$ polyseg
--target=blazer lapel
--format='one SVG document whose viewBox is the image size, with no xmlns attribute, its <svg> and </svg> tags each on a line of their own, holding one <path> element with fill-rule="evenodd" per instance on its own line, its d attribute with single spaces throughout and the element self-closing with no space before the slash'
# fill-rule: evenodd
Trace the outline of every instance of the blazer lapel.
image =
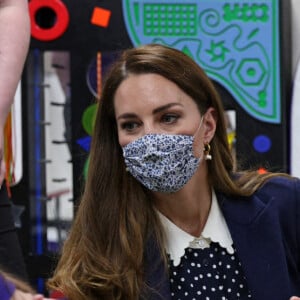
<svg viewBox="0 0 300 300">
<path fill-rule="evenodd" d="M 140 299 L 155 300 L 171 300 L 171 296 L 168 272 L 159 250 L 155 239 L 151 237 L 148 241 L 147 244 L 145 256 L 145 267 L 146 283 L 149 288 L 146 288 L 143 294 L 145 297 Z"/>
<path fill-rule="evenodd" d="M 288 278 L 288 273 L 281 236 L 281 229 L 276 217 L 276 213 L 271 209 L 272 205 L 272 198 L 264 202 L 263 196 L 258 197 L 256 196 L 244 198 L 228 199 L 223 194 L 218 194 L 218 200 L 228 226 L 232 236 L 233 241 L 243 268 L 248 284 L 250 290 L 254 299 L 259 300 L 272 299 L 281 300 L 287 300 L 290 296 L 290 286 Z"/>
</svg>

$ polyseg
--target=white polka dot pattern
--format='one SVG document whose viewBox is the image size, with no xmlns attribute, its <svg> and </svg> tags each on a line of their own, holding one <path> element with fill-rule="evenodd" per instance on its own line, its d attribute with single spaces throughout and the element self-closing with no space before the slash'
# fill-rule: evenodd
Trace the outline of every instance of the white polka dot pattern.
<svg viewBox="0 0 300 300">
<path fill-rule="evenodd" d="M 181 263 L 176 267 L 172 264 L 172 260 L 169 261 L 170 283 L 172 299 L 181 300 L 185 299 L 228 300 L 242 300 L 251 299 L 251 294 L 247 286 L 247 283 L 239 260 L 235 251 L 233 254 L 229 254 L 217 243 L 212 242 L 209 248 L 201 249 L 195 249 L 187 248 L 184 255 L 181 259 Z"/>
</svg>

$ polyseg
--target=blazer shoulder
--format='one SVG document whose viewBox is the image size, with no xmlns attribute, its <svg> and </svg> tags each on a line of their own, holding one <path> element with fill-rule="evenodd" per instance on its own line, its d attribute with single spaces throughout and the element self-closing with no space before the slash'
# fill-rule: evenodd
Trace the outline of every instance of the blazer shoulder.
<svg viewBox="0 0 300 300">
<path fill-rule="evenodd" d="M 277 207 L 281 212 L 285 214 L 288 213 L 294 215 L 300 213 L 300 182 L 299 178 L 291 177 L 280 176 L 276 176 L 268 180 L 260 189 L 255 192 L 254 196 L 256 196 L 267 205 L 270 204 L 273 208 Z"/>
<path fill-rule="evenodd" d="M 275 194 L 273 195 L 293 196 L 291 195 L 299 196 L 300 188 L 300 179 L 295 177 L 276 176 L 271 178 L 265 182 L 257 192 L 259 194 L 264 194 L 266 193 L 270 195 Z"/>
</svg>

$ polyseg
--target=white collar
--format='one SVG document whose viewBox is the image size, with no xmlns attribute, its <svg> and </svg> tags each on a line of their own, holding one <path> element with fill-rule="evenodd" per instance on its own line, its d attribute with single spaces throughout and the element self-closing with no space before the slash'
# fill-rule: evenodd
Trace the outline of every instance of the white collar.
<svg viewBox="0 0 300 300">
<path fill-rule="evenodd" d="M 219 243 L 221 247 L 225 248 L 229 254 L 233 254 L 234 250 L 232 246 L 233 242 L 227 225 L 223 215 L 221 211 L 214 191 L 212 191 L 212 202 L 210 210 L 207 221 L 200 237 L 195 237 L 184 231 L 172 222 L 166 217 L 158 211 L 159 216 L 165 231 L 166 243 L 165 247 L 166 251 L 170 256 L 173 261 L 174 266 L 177 266 L 180 262 L 181 257 L 183 256 L 186 248 L 205 248 L 209 247 L 211 241 Z"/>
</svg>

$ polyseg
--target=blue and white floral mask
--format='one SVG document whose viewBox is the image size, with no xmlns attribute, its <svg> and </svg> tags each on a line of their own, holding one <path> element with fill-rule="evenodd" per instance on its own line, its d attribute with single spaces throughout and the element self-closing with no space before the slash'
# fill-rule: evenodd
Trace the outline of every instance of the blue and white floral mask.
<svg viewBox="0 0 300 300">
<path fill-rule="evenodd" d="M 157 191 L 167 193 L 175 192 L 181 189 L 195 173 L 199 165 L 201 158 L 196 158 L 193 153 L 194 136 L 184 135 L 152 134 L 147 134 L 123 147 L 123 154 L 127 170 L 139 181 L 147 188 L 153 191 Z M 197 132 L 202 124 L 202 119 L 201 122 Z"/>
</svg>

